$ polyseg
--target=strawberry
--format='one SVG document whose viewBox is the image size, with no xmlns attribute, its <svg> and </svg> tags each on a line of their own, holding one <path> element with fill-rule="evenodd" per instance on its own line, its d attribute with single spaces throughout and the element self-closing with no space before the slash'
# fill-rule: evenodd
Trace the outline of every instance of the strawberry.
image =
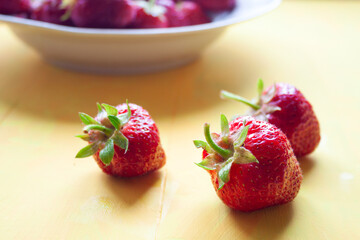
<svg viewBox="0 0 360 240">
<path fill-rule="evenodd" d="M 0 0 L 0 14 L 17 14 L 22 13 L 29 12 L 30 8 L 30 0 Z"/>
<path fill-rule="evenodd" d="M 197 3 L 205 10 L 218 12 L 223 11 L 228 11 L 233 9 L 236 5 L 236 0 L 189 0 Z"/>
<path fill-rule="evenodd" d="M 166 6 L 158 4 L 155 0 L 143 1 L 145 0 L 142 0 L 133 2 L 137 5 L 138 9 L 136 17 L 134 21 L 131 25 L 131 27 L 136 28 L 165 28 L 169 27 L 169 23 L 168 19 L 166 15 L 167 9 L 171 7 L 172 6 Z"/>
<path fill-rule="evenodd" d="M 175 6 L 173 10 L 173 11 L 168 10 L 167 14 L 170 24 L 170 26 L 175 27 L 186 26 L 202 24 L 211 22 L 209 18 L 198 4 L 194 2 L 185 1 L 183 2 L 178 2 Z"/>
<path fill-rule="evenodd" d="M 80 118 L 85 125 L 84 130 L 84 134 L 76 136 L 84 140 L 89 142 L 89 145 L 79 151 L 76 157 L 81 158 L 87 157 L 93 155 L 100 168 L 106 173 L 113 176 L 128 177 L 143 175 L 161 168 L 166 162 L 165 154 L 160 142 L 159 133 L 157 126 L 150 116 L 148 112 L 138 105 L 125 103 L 114 107 L 106 104 L 98 105 L 99 114 L 94 118 L 84 113 L 80 113 Z"/>
<path fill-rule="evenodd" d="M 11 15 L 19 18 L 28 19 L 29 17 L 29 13 L 26 12 L 22 13 L 13 14 Z"/>
<path fill-rule="evenodd" d="M 251 211 L 279 204 L 284 204 L 293 200 L 299 191 L 302 180 L 302 175 L 301 170 L 288 140 L 282 131 L 273 125 L 263 121 L 255 119 L 249 116 L 236 118 L 229 124 L 225 116 L 221 115 L 221 134 L 210 134 L 209 124 L 205 124 L 204 131 L 207 142 L 198 140 L 194 141 L 196 147 L 200 147 L 204 149 L 202 162 L 198 163 L 197 165 L 207 170 L 211 177 L 215 190 L 220 198 L 225 204 L 234 209 L 244 211 Z"/>
<path fill-rule="evenodd" d="M 63 5 L 63 0 L 46 0 L 44 1 L 43 1 L 37 6 L 32 10 L 31 17 L 32 19 L 51 23 L 65 25 L 72 25 L 72 22 L 69 15 L 70 13 L 70 9 L 67 5 Z"/>
<path fill-rule="evenodd" d="M 168 10 L 174 9 L 176 4 L 174 0 L 156 0 L 155 2 L 156 4 L 164 7 Z"/>
<path fill-rule="evenodd" d="M 221 97 L 236 100 L 244 103 L 250 106 L 252 109 L 250 113 L 255 118 L 267 121 L 282 130 L 288 138 L 290 142 L 294 152 L 297 157 L 302 157 L 314 151 L 320 142 L 320 131 L 319 122 L 313 110 L 312 106 L 299 90 L 290 84 L 284 83 L 277 83 L 264 91 L 263 90 L 263 83 L 261 79 L 258 82 L 259 97 L 257 103 L 253 103 L 241 97 L 226 91 L 221 91 Z"/>
<path fill-rule="evenodd" d="M 135 5 L 132 1 L 128 0 L 76 0 L 73 4 L 71 14 L 71 18 L 76 26 L 80 27 L 103 28 L 121 28 L 126 27 L 132 23 L 136 16 L 137 9 Z"/>
</svg>

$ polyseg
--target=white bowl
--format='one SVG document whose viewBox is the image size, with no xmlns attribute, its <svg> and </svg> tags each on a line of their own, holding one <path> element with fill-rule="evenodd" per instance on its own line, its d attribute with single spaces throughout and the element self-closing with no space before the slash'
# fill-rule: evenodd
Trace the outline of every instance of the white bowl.
<svg viewBox="0 0 360 240">
<path fill-rule="evenodd" d="M 41 54 L 44 59 L 53 65 L 72 70 L 104 74 L 127 74 L 151 72 L 168 69 L 184 65 L 196 59 L 207 46 L 220 36 L 227 26 L 257 17 L 274 9 L 280 4 L 282 0 L 238 0 L 237 7 L 232 12 L 215 16 L 213 22 L 206 24 L 184 27 L 157 29 L 94 29 L 70 27 L 14 17 L 0 14 L 0 21 L 6 22 L 14 33 L 22 40 Z"/>
</svg>

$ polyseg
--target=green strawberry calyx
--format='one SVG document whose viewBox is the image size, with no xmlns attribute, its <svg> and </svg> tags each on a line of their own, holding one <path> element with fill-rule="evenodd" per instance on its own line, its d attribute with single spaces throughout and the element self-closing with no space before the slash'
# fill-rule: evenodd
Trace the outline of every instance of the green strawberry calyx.
<svg viewBox="0 0 360 240">
<path fill-rule="evenodd" d="M 265 94 L 263 94 L 264 88 L 264 84 L 262 79 L 259 79 L 257 84 L 258 92 L 258 97 L 256 100 L 252 101 L 227 91 L 223 90 L 220 93 L 220 97 L 224 99 L 229 99 L 244 103 L 245 104 L 252 108 L 251 115 L 259 120 L 268 121 L 267 115 L 276 111 L 280 111 L 282 109 L 278 106 L 277 106 L 269 104 L 269 103 L 273 98 L 276 94 L 276 84 L 274 84 L 272 88 Z"/>
<path fill-rule="evenodd" d="M 254 155 L 247 149 L 243 146 L 247 137 L 250 125 L 246 125 L 245 120 L 241 128 L 230 135 L 228 119 L 222 113 L 221 118 L 221 134 L 210 134 L 210 126 L 207 122 L 204 126 L 204 133 L 206 141 L 196 140 L 194 141 L 195 147 L 204 149 L 209 154 L 199 163 L 195 164 L 207 170 L 215 170 L 217 173 L 219 184 L 218 191 L 230 180 L 230 170 L 233 164 L 241 164 L 258 163 L 258 161 Z"/>
<path fill-rule="evenodd" d="M 97 103 L 98 111 L 97 120 L 85 113 L 80 112 L 79 116 L 84 125 L 83 134 L 75 136 L 90 143 L 90 144 L 83 148 L 77 153 L 76 158 L 84 158 L 93 155 L 100 150 L 99 155 L 102 162 L 106 165 L 110 165 L 115 153 L 114 145 L 116 145 L 127 152 L 129 144 L 129 140 L 123 135 L 122 130 L 123 126 L 128 123 L 131 117 L 131 110 L 127 100 L 126 102 L 127 106 L 127 112 L 119 115 L 116 107 L 106 104 L 101 104 Z"/>
<path fill-rule="evenodd" d="M 61 21 L 64 22 L 70 19 L 71 15 L 71 13 L 75 4 L 77 0 L 63 0 L 60 5 L 59 8 L 62 10 L 66 10 L 65 12 L 60 18 Z"/>
</svg>

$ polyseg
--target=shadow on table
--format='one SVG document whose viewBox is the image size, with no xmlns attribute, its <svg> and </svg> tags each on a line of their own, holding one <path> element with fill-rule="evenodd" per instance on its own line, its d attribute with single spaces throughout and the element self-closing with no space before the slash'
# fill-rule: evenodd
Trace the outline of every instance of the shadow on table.
<svg viewBox="0 0 360 240">
<path fill-rule="evenodd" d="M 156 171 L 149 174 L 143 176 L 130 178 L 118 178 L 102 174 L 102 182 L 105 188 L 109 189 L 114 197 L 122 203 L 128 206 L 128 207 L 134 205 L 137 201 L 141 200 L 142 196 L 146 194 L 155 184 L 161 184 L 161 180 L 163 173 L 159 171 Z"/>
<path fill-rule="evenodd" d="M 299 158 L 300 167 L 301 167 L 304 177 L 305 177 L 310 174 L 312 170 L 316 167 L 316 161 L 313 157 L 309 156 L 304 156 L 306 157 Z"/>
<path fill-rule="evenodd" d="M 252 239 L 277 239 L 282 233 L 288 225 L 292 220 L 293 216 L 293 206 L 291 202 L 287 204 L 275 206 L 249 213 L 247 213 L 231 210 L 230 216 L 236 224 L 241 232 L 244 233 Z"/>
<path fill-rule="evenodd" d="M 79 121 L 77 113 L 81 111 L 92 115 L 96 114 L 96 102 L 102 102 L 115 105 L 123 102 L 127 99 L 142 106 L 148 110 L 154 118 L 171 116 L 175 114 L 187 114 L 211 107 L 220 103 L 219 93 L 221 89 L 235 90 L 240 94 L 244 94 L 245 90 L 241 86 L 254 86 L 261 73 L 262 67 L 258 60 L 252 59 L 249 50 L 244 49 L 243 55 L 232 55 L 230 47 L 224 50 L 214 48 L 212 55 L 217 57 L 204 57 L 187 66 L 176 69 L 154 74 L 127 76 L 103 76 L 72 72 L 52 67 L 39 58 L 33 58 L 21 67 L 21 71 L 6 74 L 0 81 L 0 102 L 11 106 L 16 105 L 17 110 L 43 118 L 53 118 L 63 121 Z"/>
</svg>

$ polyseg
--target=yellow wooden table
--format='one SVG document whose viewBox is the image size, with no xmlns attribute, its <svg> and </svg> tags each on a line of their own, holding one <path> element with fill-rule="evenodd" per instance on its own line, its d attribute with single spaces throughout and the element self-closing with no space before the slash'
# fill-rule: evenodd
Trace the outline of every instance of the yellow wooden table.
<svg viewBox="0 0 360 240">
<path fill-rule="evenodd" d="M 0 239 L 360 239 L 359 227 L 360 215 L 360 155 L 359 151 L 360 83 L 360 1 L 285 1 L 279 9 L 266 16 L 233 27 L 196 62 L 180 69 L 150 75 L 121 77 L 94 76 L 60 70 L 44 63 L 38 55 L 15 38 L 4 24 L 0 28 Z M 245 111 L 246 107 L 235 102 L 219 100 L 219 89 L 228 89 L 247 97 L 254 96 L 256 81 L 261 76 L 268 85 L 278 80 L 297 85 L 312 103 L 321 123 L 322 140 L 316 152 L 300 161 L 305 176 L 299 195 L 292 203 L 249 213 L 236 212 L 229 209 L 217 198 L 207 173 L 193 164 L 201 159 L 201 152 L 193 146 L 192 139 L 202 139 L 203 122 L 210 122 L 215 130 L 219 130 L 219 113 L 229 116 Z M 97 101 L 113 104 L 124 102 L 126 98 L 148 109 L 158 124 L 167 157 L 167 165 L 159 172 L 138 178 L 128 179 L 114 179 L 102 173 L 92 159 L 74 159 L 75 154 L 85 144 L 73 136 L 81 132 L 81 125 L 77 115 L 78 110 L 95 115 Z"/>
</svg>

